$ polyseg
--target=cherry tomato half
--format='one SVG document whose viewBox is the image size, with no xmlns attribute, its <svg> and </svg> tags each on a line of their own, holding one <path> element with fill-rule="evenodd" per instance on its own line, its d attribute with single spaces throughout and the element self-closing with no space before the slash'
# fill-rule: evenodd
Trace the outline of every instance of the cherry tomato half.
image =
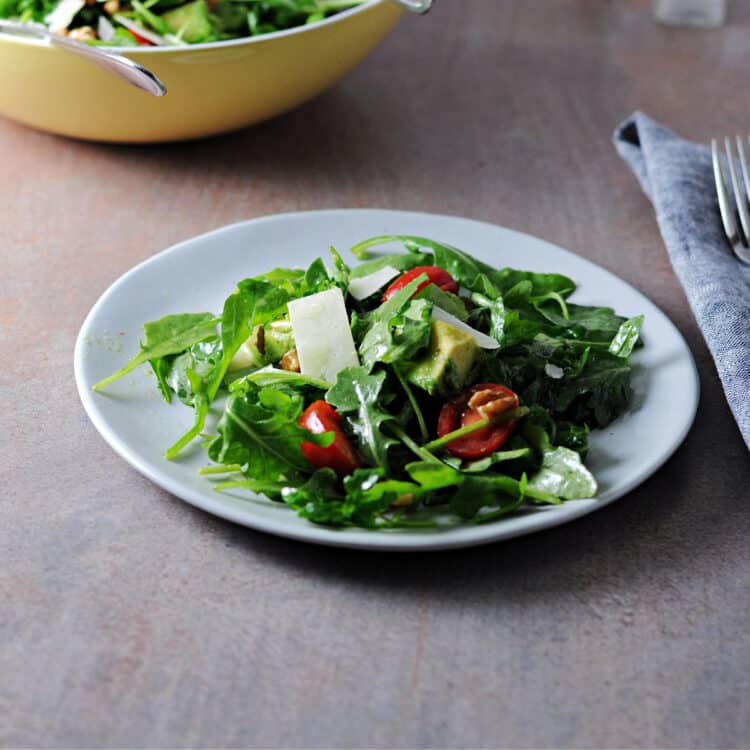
<svg viewBox="0 0 750 750">
<path fill-rule="evenodd" d="M 420 291 L 431 283 L 434 284 L 444 291 L 457 294 L 459 289 L 458 284 L 449 273 L 441 268 L 434 266 L 418 266 L 404 273 L 395 280 L 386 290 L 383 296 L 383 301 L 386 301 L 418 277 L 423 274 L 427 276 L 428 280 L 420 284 L 414 292 L 415 296 Z"/>
<path fill-rule="evenodd" d="M 498 398 L 503 399 L 503 410 L 519 408 L 519 400 L 517 394 L 505 386 L 492 383 L 484 383 L 474 385 L 444 405 L 439 415 L 437 433 L 441 437 L 460 428 L 474 423 L 484 418 L 478 410 L 468 404 L 476 394 L 484 393 L 488 402 Z M 445 446 L 445 450 L 454 456 L 464 459 L 476 459 L 488 456 L 499 449 L 515 429 L 518 420 L 511 420 L 489 425 L 478 431 L 457 439 Z"/>
<path fill-rule="evenodd" d="M 321 434 L 327 432 L 333 432 L 335 436 L 334 441 L 330 446 L 326 447 L 319 446 L 309 442 L 301 442 L 302 455 L 316 468 L 331 468 L 341 476 L 349 475 L 359 466 L 359 462 L 353 449 L 347 437 L 340 426 L 341 416 L 325 401 L 319 400 L 312 403 L 304 412 L 299 421 L 299 425 L 315 434 Z"/>
</svg>

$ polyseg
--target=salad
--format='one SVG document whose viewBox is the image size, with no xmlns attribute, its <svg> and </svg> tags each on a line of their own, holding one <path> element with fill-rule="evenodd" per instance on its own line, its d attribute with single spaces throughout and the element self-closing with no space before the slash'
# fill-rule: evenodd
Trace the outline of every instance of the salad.
<svg viewBox="0 0 750 750">
<path fill-rule="evenodd" d="M 415 236 L 380 236 L 361 242 L 350 250 L 361 263 L 350 268 L 333 247 L 330 269 L 319 257 L 307 269 L 279 268 L 238 282 L 220 311 L 170 315 L 145 324 L 140 351 L 122 369 L 94 385 L 96 392 L 140 366 L 149 364 L 165 401 L 178 399 L 195 410 L 192 427 L 165 452 L 171 460 L 198 439 L 211 463 L 200 471 L 220 490 L 243 489 L 286 504 L 304 518 L 319 524 L 380 529 L 490 522 L 514 512 L 596 495 L 597 483 L 585 464 L 590 429 L 604 428 L 627 409 L 631 395 L 631 352 L 639 345 L 643 316 L 626 319 L 607 307 L 582 306 L 569 301 L 576 283 L 565 275 L 493 268 L 451 245 Z M 221 412 L 213 434 L 206 433 L 209 410 Z M 372 254 L 398 242 L 401 252 Z"/>
<path fill-rule="evenodd" d="M 187 2 L 183 0 L 0 0 L 0 18 L 43 24 L 50 30 L 78 41 L 111 46 L 153 46 L 195 44 L 256 36 L 317 22 L 329 16 L 364 3 L 369 0 L 191 0 Z"/>
</svg>

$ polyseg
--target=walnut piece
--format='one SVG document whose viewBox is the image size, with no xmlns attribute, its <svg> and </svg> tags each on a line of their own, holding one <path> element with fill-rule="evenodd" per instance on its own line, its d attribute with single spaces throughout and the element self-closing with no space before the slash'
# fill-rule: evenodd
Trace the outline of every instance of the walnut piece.
<svg viewBox="0 0 750 750">
<path fill-rule="evenodd" d="M 414 502 L 414 497 L 413 493 L 406 493 L 401 495 L 392 503 L 392 507 L 405 507 L 410 505 Z"/>
<path fill-rule="evenodd" d="M 89 26 L 82 26 L 70 30 L 68 37 L 76 41 L 85 41 L 97 39 L 97 35 L 94 29 Z"/>
<path fill-rule="evenodd" d="M 280 364 L 281 369 L 292 372 L 301 372 L 298 354 L 296 348 L 286 353 L 281 359 Z"/>
<path fill-rule="evenodd" d="M 478 412 L 482 418 L 487 419 L 491 422 L 495 421 L 501 414 L 515 407 L 515 401 L 510 397 L 501 395 L 490 389 L 484 389 L 473 394 L 468 403 L 468 407 Z"/>
</svg>

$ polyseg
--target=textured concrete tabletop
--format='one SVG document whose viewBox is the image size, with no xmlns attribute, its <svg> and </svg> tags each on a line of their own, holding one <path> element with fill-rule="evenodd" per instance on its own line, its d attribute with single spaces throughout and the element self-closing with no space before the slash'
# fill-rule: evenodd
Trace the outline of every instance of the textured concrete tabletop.
<svg viewBox="0 0 750 750">
<path fill-rule="evenodd" d="M 670 266 L 649 205 L 609 142 L 617 122 L 637 107 L 698 139 L 750 129 L 745 89 L 750 78 L 750 10 L 735 2 L 729 25 L 718 31 L 669 30 L 652 23 L 646 0 L 440 0 L 429 18 L 406 18 L 381 48 L 342 83 L 302 109 L 254 129 L 199 143 L 153 147 L 120 147 L 73 142 L 0 121 L 0 278 L 2 430 L 0 436 L 0 745 L 38 747 L 376 746 L 745 747 L 750 746 L 750 460 L 723 398 L 714 367 Z M 215 519 L 162 492 L 120 460 L 96 433 L 78 401 L 72 375 L 73 340 L 88 309 L 109 284 L 132 265 L 177 241 L 226 223 L 276 212 L 341 206 L 406 208 L 471 216 L 539 235 L 596 261 L 641 289 L 673 319 L 695 353 L 703 394 L 695 426 L 682 447 L 656 476 L 612 506 L 567 526 L 503 544 L 459 552 L 404 556 L 335 551 L 277 539 Z"/>
</svg>

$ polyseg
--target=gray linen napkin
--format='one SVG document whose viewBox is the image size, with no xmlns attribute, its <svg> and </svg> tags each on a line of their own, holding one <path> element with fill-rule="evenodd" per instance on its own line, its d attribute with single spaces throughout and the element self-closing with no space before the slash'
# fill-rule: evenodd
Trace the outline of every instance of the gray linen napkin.
<svg viewBox="0 0 750 750">
<path fill-rule="evenodd" d="M 617 151 L 632 169 L 656 210 L 656 217 L 674 269 L 681 283 L 713 357 L 728 401 L 746 443 L 750 449 L 750 266 L 741 263 L 731 252 L 724 236 L 716 202 L 710 150 L 705 146 L 684 140 L 640 112 L 636 112 L 615 131 L 614 140 Z"/>
</svg>

